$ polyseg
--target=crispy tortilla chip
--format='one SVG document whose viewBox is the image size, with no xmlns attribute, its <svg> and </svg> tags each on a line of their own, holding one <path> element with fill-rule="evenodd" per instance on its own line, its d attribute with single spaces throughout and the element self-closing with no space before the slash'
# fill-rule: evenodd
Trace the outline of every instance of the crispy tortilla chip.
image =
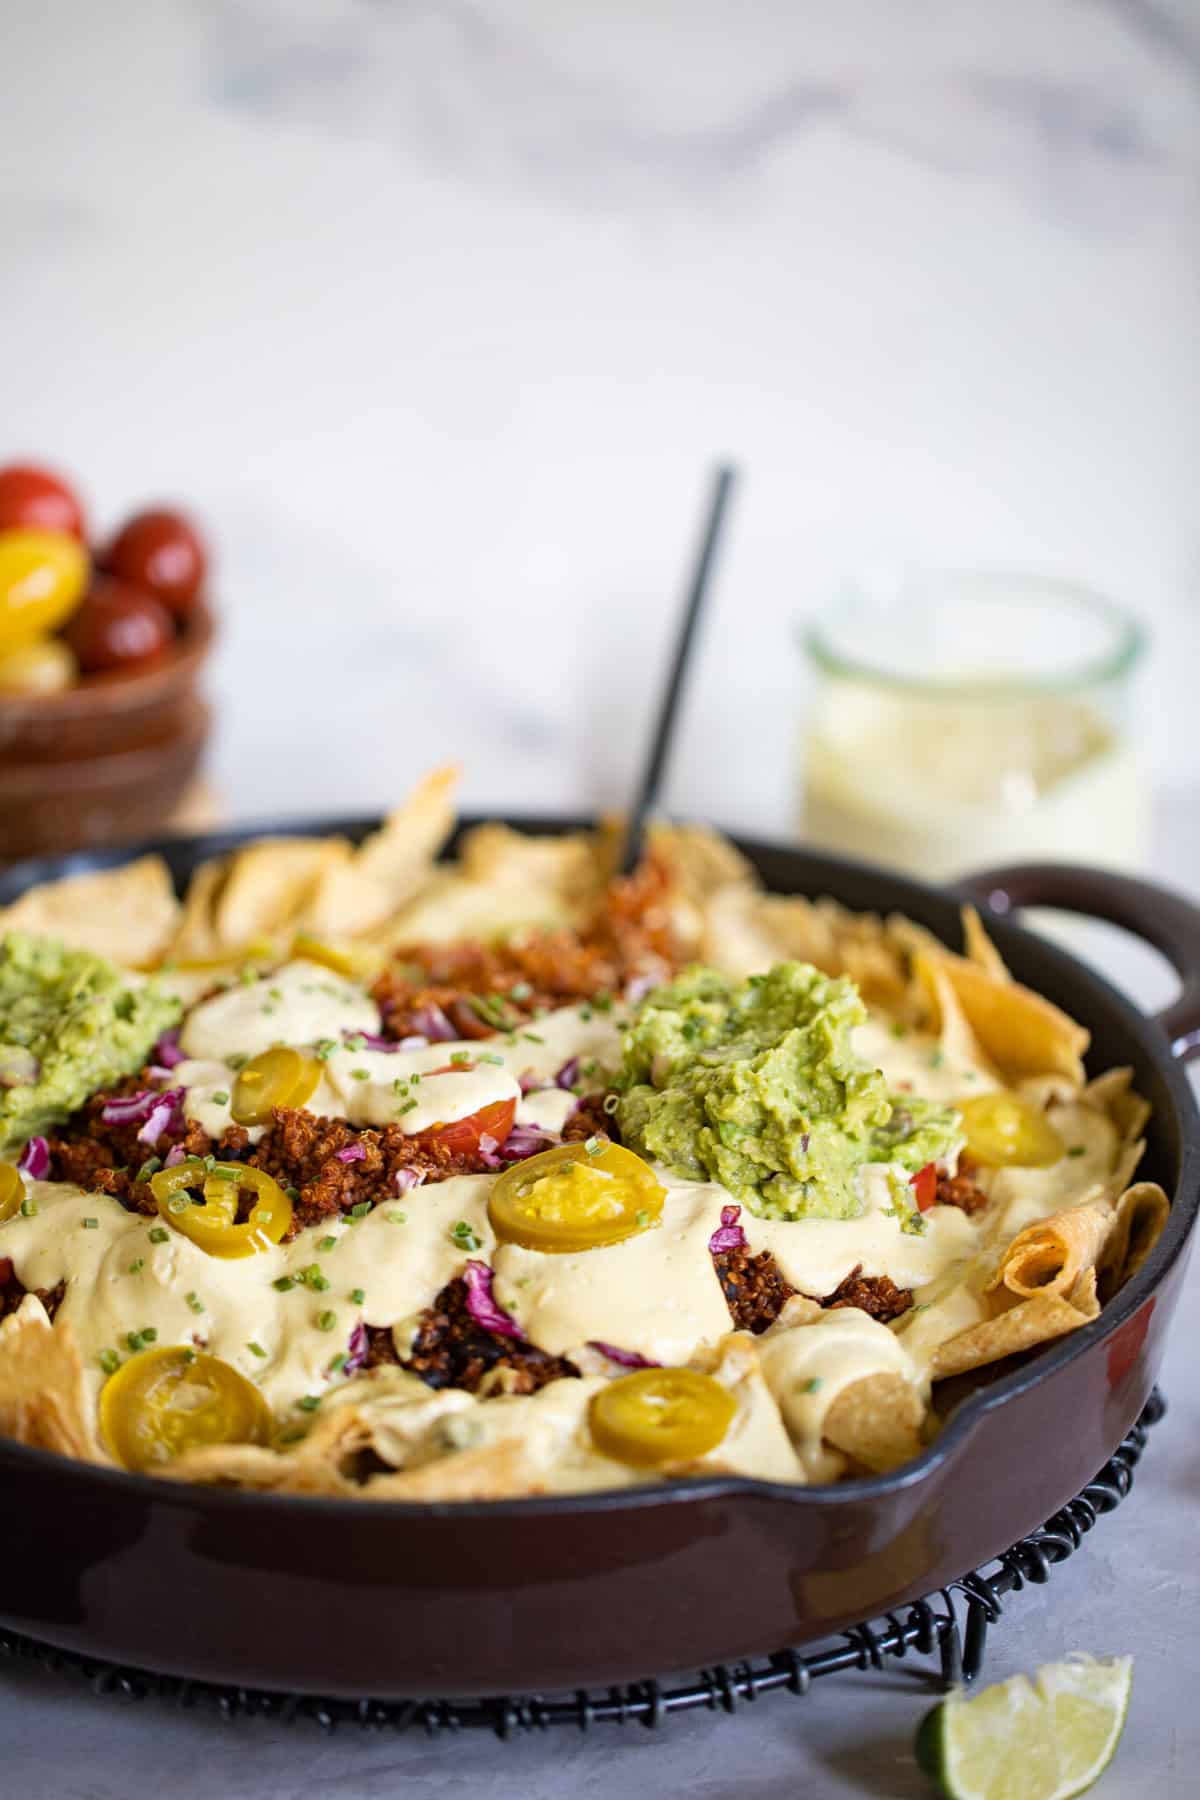
<svg viewBox="0 0 1200 1800">
<path fill-rule="evenodd" d="M 928 997 L 931 1011 L 939 1022 L 938 1035 L 942 1048 L 952 1061 L 969 1070 L 982 1070 L 999 1083 L 999 1077 L 966 1017 L 946 970 L 924 952 L 919 952 L 914 960 L 914 971 Z"/>
<path fill-rule="evenodd" d="M 961 914 L 964 942 L 964 953 L 967 959 L 1001 981 L 1011 979 L 1002 958 L 987 934 L 976 909 L 968 905 L 961 908 Z"/>
<path fill-rule="evenodd" d="M 27 1294 L 15 1312 L 0 1323 L 0 1433 L 21 1442 L 82 1460 L 102 1463 L 109 1460 L 101 1451 L 92 1421 L 93 1409 L 88 1398 L 81 1360 L 73 1334 L 67 1324 L 53 1325 L 35 1294 Z"/>
<path fill-rule="evenodd" d="M 367 838 L 354 855 L 324 870 L 309 900 L 302 920 L 305 930 L 320 936 L 337 938 L 363 934 L 378 929 L 427 882 L 438 853 L 453 828 L 460 769 L 454 765 L 436 770 L 424 778 L 400 807 L 390 813 L 379 830 Z"/>
<path fill-rule="evenodd" d="M 176 933 L 169 945 L 167 953 L 171 962 L 199 962 L 218 957 L 221 949 L 217 939 L 214 920 L 216 903 L 230 866 L 229 857 L 217 857 L 206 860 L 196 868 L 188 884 Z"/>
<path fill-rule="evenodd" d="M 477 1448 L 465 1450 L 407 1470 L 374 1476 L 361 1491 L 370 1500 L 449 1501 L 485 1500 L 528 1495 L 544 1491 L 545 1484 L 539 1469 L 517 1437 L 503 1437 Z"/>
<path fill-rule="evenodd" d="M 1003 1253 L 999 1267 L 985 1287 L 985 1292 L 1003 1298 L 1002 1289 L 1021 1300 L 1037 1295 L 1063 1295 L 1074 1289 L 1084 1272 L 1097 1266 L 1114 1222 L 1114 1212 L 1107 1203 L 1099 1202 L 1069 1207 L 1019 1232 Z"/>
<path fill-rule="evenodd" d="M 1150 1116 L 1151 1110 L 1149 1103 L 1132 1088 L 1133 1070 L 1127 1066 L 1109 1070 L 1087 1083 L 1081 1097 L 1088 1103 L 1107 1113 L 1112 1118 L 1125 1142 L 1131 1141 L 1139 1137 Z"/>
<path fill-rule="evenodd" d="M 1105 1300 L 1109 1299 L 1142 1265 L 1156 1244 L 1168 1220 L 1170 1205 L 1166 1192 L 1156 1183 L 1142 1182 L 1127 1188 L 1117 1201 L 1113 1227 L 1105 1247 L 1100 1266 L 1100 1287 Z"/>
<path fill-rule="evenodd" d="M 936 1381 L 973 1370 L 1064 1336 L 1099 1315 L 1095 1268 L 1086 1269 L 1069 1294 L 1041 1292 L 942 1342 L 933 1353 L 930 1374 Z"/>
<path fill-rule="evenodd" d="M 929 945 L 925 952 L 929 962 L 943 970 L 973 1031 L 993 1064 L 1008 1078 L 1057 1073 L 1081 1087 L 1085 1079 L 1082 1058 L 1089 1044 L 1089 1033 L 1058 1008 L 1038 994 L 939 946 Z"/>
<path fill-rule="evenodd" d="M 357 1456 L 370 1445 L 370 1424 L 356 1407 L 333 1407 L 319 1416 L 314 1426 L 294 1447 L 275 1449 L 246 1444 L 213 1444 L 185 1452 L 157 1473 L 171 1479 L 313 1495 L 351 1495 L 361 1491 L 348 1472 Z"/>
<path fill-rule="evenodd" d="M 181 910 L 166 863 L 156 854 L 113 868 L 39 884 L 0 912 L 0 933 L 12 929 L 56 938 L 73 947 L 87 950 L 128 968 L 146 968 L 158 960 L 176 932 Z"/>
<path fill-rule="evenodd" d="M 274 838 L 251 845 L 234 856 L 222 886 L 213 899 L 213 929 L 219 952 L 232 952 L 254 941 L 284 939 L 296 927 L 323 878 L 332 870 L 344 867 L 352 856 L 349 844 L 342 838 Z"/>
<path fill-rule="evenodd" d="M 886 1371 L 863 1377 L 842 1389 L 831 1404 L 825 1416 L 823 1431 L 825 1440 L 874 1473 L 885 1473 L 914 1458 L 920 1451 L 925 1408 L 915 1387 L 902 1375 Z"/>
</svg>

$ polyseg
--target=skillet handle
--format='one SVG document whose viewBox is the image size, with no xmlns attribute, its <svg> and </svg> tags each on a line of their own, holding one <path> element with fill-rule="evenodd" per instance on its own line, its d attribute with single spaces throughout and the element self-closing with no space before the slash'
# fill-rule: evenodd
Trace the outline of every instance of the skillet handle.
<svg viewBox="0 0 1200 1800">
<path fill-rule="evenodd" d="M 1149 882 L 1111 872 L 1062 864 L 1033 864 L 998 868 L 970 874 L 954 885 L 985 911 L 1000 916 L 1025 905 L 1058 907 L 1126 928 L 1162 952 L 1180 977 L 1181 990 L 1176 1000 L 1156 1017 L 1170 1042 L 1173 1055 L 1183 1062 L 1200 1053 L 1200 908 L 1179 894 Z"/>
</svg>

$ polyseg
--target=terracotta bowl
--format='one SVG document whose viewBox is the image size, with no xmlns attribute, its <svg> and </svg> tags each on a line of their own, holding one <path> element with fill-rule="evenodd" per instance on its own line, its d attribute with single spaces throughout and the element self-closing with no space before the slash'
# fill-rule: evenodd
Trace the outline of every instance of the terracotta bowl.
<svg viewBox="0 0 1200 1800">
<path fill-rule="evenodd" d="M 162 829 L 180 803 L 197 770 L 209 734 L 210 716 L 208 705 L 193 695 L 183 695 L 174 703 L 167 735 L 111 754 L 80 756 L 72 760 L 50 760 L 16 763 L 0 758 L 0 863 L 20 858 L 119 843 Z"/>
<path fill-rule="evenodd" d="M 58 764 L 109 757 L 179 741 L 186 703 L 194 699 L 199 678 L 215 639 L 213 612 L 202 601 L 192 613 L 172 653 L 160 662 L 137 672 L 93 676 L 65 693 L 46 696 L 0 695 L 0 774 L 32 764 Z M 167 814 L 160 809 L 139 815 L 131 830 L 152 830 L 161 825 Z M 111 840 L 92 837 L 71 839 L 71 843 L 90 844 Z M 1 854 L 32 854 L 32 844 L 19 852 L 5 849 Z"/>
</svg>

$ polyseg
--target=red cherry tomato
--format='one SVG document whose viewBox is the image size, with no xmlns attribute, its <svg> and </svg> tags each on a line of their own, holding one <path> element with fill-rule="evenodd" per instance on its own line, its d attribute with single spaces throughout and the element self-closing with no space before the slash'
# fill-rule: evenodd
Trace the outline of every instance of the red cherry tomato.
<svg viewBox="0 0 1200 1800">
<path fill-rule="evenodd" d="M 193 526 L 181 513 L 165 509 L 150 509 L 133 516 L 123 527 L 100 558 L 102 567 L 120 580 L 152 593 L 178 616 L 185 616 L 194 604 L 203 587 L 207 569 L 207 556 L 202 540 Z"/>
<path fill-rule="evenodd" d="M 936 1164 L 930 1161 L 910 1178 L 910 1185 L 913 1189 L 919 1211 L 924 1212 L 928 1210 L 935 1204 L 938 1176 Z"/>
<path fill-rule="evenodd" d="M 12 464 L 0 469 L 0 529 L 20 528 L 58 532 L 81 539 L 85 536 L 83 515 L 79 500 L 68 485 L 47 469 L 27 464 Z"/>
<path fill-rule="evenodd" d="M 513 1128 L 516 1106 L 516 1099 L 507 1099 L 490 1104 L 465 1117 L 448 1123 L 438 1124 L 414 1135 L 417 1142 L 430 1146 L 436 1144 L 453 1154 L 473 1154 L 478 1148 L 482 1137 L 487 1135 L 498 1145 L 505 1141 Z"/>
<path fill-rule="evenodd" d="M 163 655 L 174 642 L 175 633 L 172 618 L 160 602 L 151 595 L 105 576 L 97 578 L 63 633 L 84 674 L 121 669 L 153 661 Z"/>
</svg>

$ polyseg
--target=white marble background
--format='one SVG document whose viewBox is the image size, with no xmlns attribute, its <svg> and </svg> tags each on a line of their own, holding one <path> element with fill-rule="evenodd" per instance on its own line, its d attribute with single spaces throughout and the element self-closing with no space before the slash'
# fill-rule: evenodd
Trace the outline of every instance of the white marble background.
<svg viewBox="0 0 1200 1800">
<path fill-rule="evenodd" d="M 1188 0 L 564 0 L 5 0 L 0 12 L 0 451 L 38 453 L 78 472 L 102 521 L 158 495 L 191 501 L 219 541 L 227 628 L 214 683 L 223 712 L 213 769 L 235 813 L 383 803 L 433 759 L 461 755 L 469 800 L 484 806 L 611 802 L 629 782 L 676 600 L 708 458 L 735 454 L 749 472 L 671 786 L 673 802 L 760 827 L 786 826 L 792 810 L 792 743 L 803 696 L 793 621 L 825 594 L 832 572 L 879 543 L 1090 578 L 1140 608 L 1157 632 L 1140 718 L 1157 773 L 1200 774 L 1193 688 L 1200 663 L 1200 367 L 1197 327 L 1200 11 Z"/>
</svg>

